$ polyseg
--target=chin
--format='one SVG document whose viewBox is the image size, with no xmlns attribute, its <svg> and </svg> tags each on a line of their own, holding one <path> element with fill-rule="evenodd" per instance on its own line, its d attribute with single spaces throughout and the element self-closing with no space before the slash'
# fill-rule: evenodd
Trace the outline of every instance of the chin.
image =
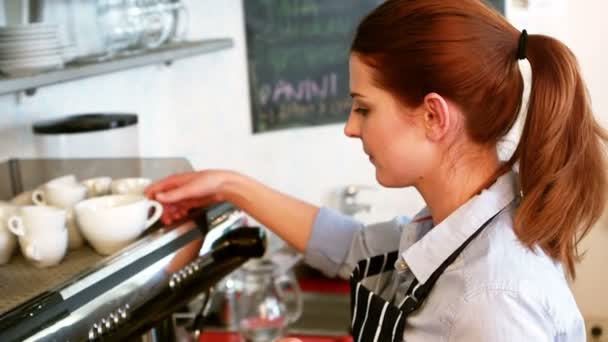
<svg viewBox="0 0 608 342">
<path fill-rule="evenodd" d="M 392 179 L 389 177 L 384 176 L 377 172 L 376 173 L 376 179 L 378 183 L 384 187 L 389 188 L 399 188 L 404 187 L 404 185 L 394 179 Z"/>
<path fill-rule="evenodd" d="M 403 188 L 408 187 L 413 185 L 413 183 L 406 180 L 403 176 L 399 177 L 394 175 L 388 175 L 378 171 L 376 168 L 376 179 L 378 183 L 384 187 L 389 188 Z"/>
</svg>

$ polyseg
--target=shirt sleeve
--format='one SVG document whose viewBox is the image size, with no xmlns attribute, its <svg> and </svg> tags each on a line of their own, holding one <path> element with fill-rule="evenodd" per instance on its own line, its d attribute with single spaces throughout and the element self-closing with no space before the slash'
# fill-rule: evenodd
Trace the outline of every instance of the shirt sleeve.
<svg viewBox="0 0 608 342">
<path fill-rule="evenodd" d="M 327 208 L 321 208 L 318 213 L 313 224 L 311 236 L 304 255 L 304 261 L 311 266 L 319 270 L 329 277 L 339 276 L 343 278 L 348 278 L 357 261 L 376 255 L 399 249 L 402 222 L 410 221 L 406 218 L 397 218 L 390 221 L 366 226 L 352 217 Z"/>
<path fill-rule="evenodd" d="M 527 301 L 520 295 L 512 292 L 500 291 L 485 291 L 461 301 L 460 308 L 455 312 L 453 324 L 448 337 L 448 342 L 466 341 L 471 342 L 483 342 L 487 341 L 500 342 L 523 341 L 547 342 L 554 341 L 555 329 L 549 316 L 545 314 L 542 306 Z"/>
</svg>

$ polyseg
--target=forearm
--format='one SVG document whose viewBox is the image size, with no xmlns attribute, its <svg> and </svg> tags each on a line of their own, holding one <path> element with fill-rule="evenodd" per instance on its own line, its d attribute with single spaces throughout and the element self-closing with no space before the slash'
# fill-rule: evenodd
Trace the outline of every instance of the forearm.
<svg viewBox="0 0 608 342">
<path fill-rule="evenodd" d="M 233 174 L 227 178 L 222 187 L 222 193 L 226 200 L 239 207 L 302 253 L 305 250 L 311 235 L 312 226 L 319 209 L 318 207 L 290 196 L 281 193 L 255 180 L 240 174 Z"/>
</svg>

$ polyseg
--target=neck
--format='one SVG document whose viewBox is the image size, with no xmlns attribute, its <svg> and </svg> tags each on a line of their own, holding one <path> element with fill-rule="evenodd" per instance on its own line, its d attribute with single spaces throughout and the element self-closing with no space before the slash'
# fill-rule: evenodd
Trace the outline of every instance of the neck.
<svg viewBox="0 0 608 342">
<path fill-rule="evenodd" d="M 424 199 L 431 213 L 434 225 L 439 224 L 453 212 L 482 190 L 491 185 L 497 176 L 500 164 L 497 154 L 494 149 L 489 150 L 477 151 L 473 153 L 461 153 L 457 159 L 452 159 L 455 163 L 444 163 L 442 167 L 438 168 L 434 173 L 420 180 L 415 186 Z M 462 157 L 468 155 L 475 155 L 475 157 Z"/>
</svg>

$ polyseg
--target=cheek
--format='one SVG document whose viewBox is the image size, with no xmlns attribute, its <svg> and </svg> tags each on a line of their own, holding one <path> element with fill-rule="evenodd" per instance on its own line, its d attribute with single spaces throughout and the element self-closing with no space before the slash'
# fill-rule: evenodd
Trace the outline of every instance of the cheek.
<svg viewBox="0 0 608 342">
<path fill-rule="evenodd" d="M 387 146 L 388 158 L 385 162 L 387 167 L 380 171 L 378 175 L 379 180 L 384 186 L 397 187 L 410 186 L 426 174 L 427 174 L 434 164 L 434 154 L 433 147 L 418 130 L 409 128 L 410 129 L 401 129 L 399 133 L 388 142 Z"/>
<path fill-rule="evenodd" d="M 411 186 L 429 172 L 429 169 L 433 164 L 431 156 L 431 151 L 423 146 L 417 146 L 416 148 L 410 149 L 403 149 L 396 153 L 395 152 L 395 157 L 390 164 L 389 171 L 386 176 L 387 180 L 385 181 L 392 183 L 391 186 Z"/>
</svg>

